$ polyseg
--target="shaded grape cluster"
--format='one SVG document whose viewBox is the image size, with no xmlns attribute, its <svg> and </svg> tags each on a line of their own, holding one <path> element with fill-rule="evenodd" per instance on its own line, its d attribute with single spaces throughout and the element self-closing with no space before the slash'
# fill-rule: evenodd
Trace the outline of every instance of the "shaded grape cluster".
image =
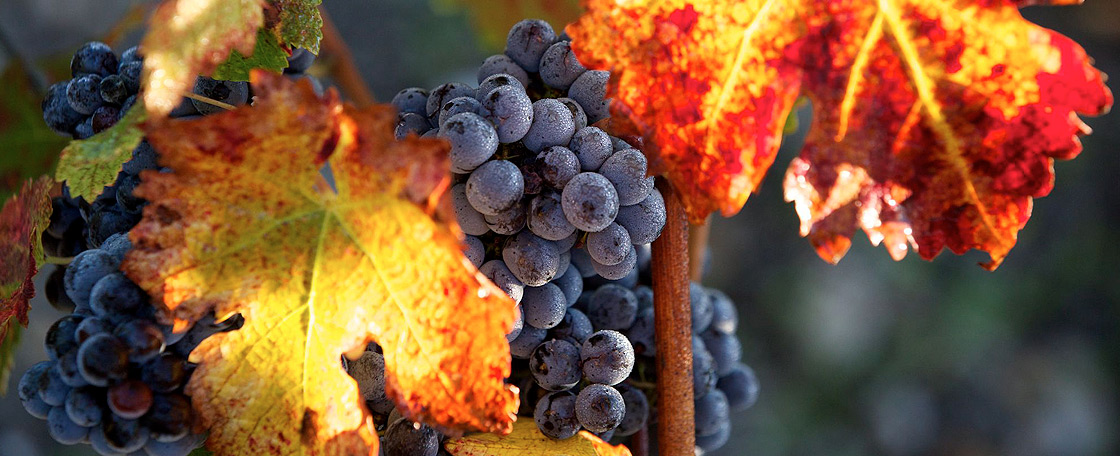
<svg viewBox="0 0 1120 456">
<path fill-rule="evenodd" d="M 86 139 L 109 128 L 119 121 L 136 102 L 143 63 L 137 47 L 128 48 L 118 56 L 107 44 L 95 41 L 84 44 L 75 52 L 70 65 L 72 79 L 54 84 L 48 89 L 48 93 L 42 104 L 44 122 L 53 130 L 61 134 L 71 136 L 75 139 Z"/>
</svg>

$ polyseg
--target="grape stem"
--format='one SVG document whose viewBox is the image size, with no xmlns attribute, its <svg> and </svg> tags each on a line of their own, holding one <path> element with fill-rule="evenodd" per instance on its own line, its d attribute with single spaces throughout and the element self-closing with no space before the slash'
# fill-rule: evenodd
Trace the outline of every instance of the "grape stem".
<svg viewBox="0 0 1120 456">
<path fill-rule="evenodd" d="M 319 11 L 323 21 L 322 29 L 323 37 L 321 43 L 322 49 L 321 53 L 327 65 L 332 78 L 346 97 L 359 107 L 369 106 L 375 103 L 375 99 L 355 63 L 351 51 L 335 25 L 324 8 L 320 6 Z"/>
<path fill-rule="evenodd" d="M 222 102 L 197 94 L 188 92 L 184 94 L 185 97 L 209 104 L 218 107 L 228 110 L 233 110 L 237 108 L 233 105 Z"/>
<path fill-rule="evenodd" d="M 51 256 L 47 255 L 44 262 L 46 264 L 63 265 L 63 266 L 67 265 L 72 261 L 74 257 L 65 257 Z"/>
<path fill-rule="evenodd" d="M 692 281 L 701 282 L 705 260 L 706 249 L 710 233 L 710 225 L 711 217 L 709 216 L 702 224 L 689 226 L 688 249 L 689 247 L 689 274 Z"/>
<path fill-rule="evenodd" d="M 667 220 L 661 235 L 652 245 L 652 271 L 654 298 L 655 338 L 657 355 L 657 394 L 659 403 L 657 437 L 659 454 L 665 456 L 692 456 L 695 452 L 695 438 L 691 319 L 689 292 L 689 238 L 687 217 L 682 203 L 669 183 L 659 178 L 656 185 L 664 196 Z"/>
</svg>

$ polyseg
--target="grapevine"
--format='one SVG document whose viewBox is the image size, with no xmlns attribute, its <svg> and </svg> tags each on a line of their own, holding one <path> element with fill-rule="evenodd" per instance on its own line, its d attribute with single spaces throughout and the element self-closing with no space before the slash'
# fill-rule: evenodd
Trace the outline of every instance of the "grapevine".
<svg viewBox="0 0 1120 456">
<path fill-rule="evenodd" d="M 568 25 L 520 16 L 504 34 L 504 50 L 478 61 L 470 80 L 403 88 L 385 104 L 373 104 L 336 30 L 315 1 L 164 0 L 151 12 L 141 44 L 119 52 L 100 40 L 85 43 L 70 58 L 69 78 L 46 86 L 41 106 L 43 125 L 73 142 L 57 155 L 57 174 L 24 183 L 0 211 L 0 300 L 0 381 L 6 373 L 39 273 L 46 276 L 40 291 L 61 315 L 45 334 L 45 359 L 17 375 L 16 395 L 29 415 L 44 421 L 53 440 L 107 455 L 269 454 L 502 455 L 506 454 L 673 455 L 726 451 L 734 421 L 765 393 L 739 338 L 739 307 L 725 292 L 703 285 L 707 217 L 737 213 L 771 166 L 798 99 L 810 100 L 814 114 L 803 152 L 792 163 L 782 187 L 801 220 L 801 231 L 824 260 L 835 263 L 846 253 L 857 228 L 899 260 L 911 249 L 930 260 L 942 250 L 988 252 L 990 270 L 1005 262 L 1037 199 L 1051 190 L 1054 160 L 1074 158 L 1088 129 L 1079 116 L 1104 114 L 1113 102 L 1102 75 L 1075 42 L 1021 19 L 1017 2 L 962 2 L 937 14 L 924 2 L 732 2 L 724 0 L 583 1 Z M 323 81 L 324 65 L 338 73 Z"/>
</svg>

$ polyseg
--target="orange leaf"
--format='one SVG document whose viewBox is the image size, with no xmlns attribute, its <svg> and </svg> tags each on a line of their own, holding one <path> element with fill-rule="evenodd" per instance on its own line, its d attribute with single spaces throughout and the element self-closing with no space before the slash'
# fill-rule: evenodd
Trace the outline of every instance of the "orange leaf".
<svg viewBox="0 0 1120 456">
<path fill-rule="evenodd" d="M 785 180 L 786 198 L 795 202 L 806 235 L 824 259 L 836 263 L 844 254 L 857 227 L 866 231 L 874 244 L 883 242 L 897 260 L 913 245 L 928 260 L 947 247 L 959 254 L 973 248 L 990 252 L 992 269 L 1005 258 L 1030 214 L 1032 198 L 1046 195 L 1053 184 L 1052 160 L 1073 158 L 1081 148 L 1076 136 L 1089 131 L 1076 114 L 1101 115 L 1113 99 L 1082 49 L 1066 37 L 1025 21 L 1012 1 L 891 0 L 807 1 L 656 0 L 628 2 L 585 0 L 589 12 L 570 30 L 577 54 L 592 67 L 613 70 L 608 95 L 615 97 L 614 114 L 628 118 L 644 133 L 655 170 L 666 174 L 680 190 L 691 218 L 696 222 L 717 208 L 727 215 L 737 212 L 761 180 L 779 148 L 781 128 L 799 92 L 811 99 L 815 115 L 804 151 L 792 164 Z M 683 94 L 649 98 L 648 93 Z"/>
<path fill-rule="evenodd" d="M 238 312 L 246 318 L 243 329 L 210 337 L 190 355 L 199 365 L 187 389 L 211 433 L 207 447 L 219 454 L 376 454 L 376 438 L 355 383 L 340 366 L 340 356 L 375 339 L 385 351 L 388 393 L 410 419 L 424 421 L 449 434 L 464 430 L 508 431 L 518 404 L 516 394 L 502 380 L 510 374 L 510 355 L 505 336 L 515 320 L 515 304 L 473 268 L 463 254 L 449 206 L 429 196 L 443 197 L 449 177 L 446 142 L 414 138 L 394 142 L 395 109 L 381 105 L 362 111 L 340 105 L 335 92 L 320 100 L 305 80 L 297 86 L 282 76 L 254 71 L 255 105 L 191 121 L 153 120 L 147 127 L 149 138 L 173 173 L 145 173 L 137 193 L 151 202 L 131 236 L 135 246 L 123 265 L 130 277 L 164 303 L 176 320 L 195 320 L 213 309 L 220 318 Z M 320 172 L 328 164 L 334 186 Z"/>
<path fill-rule="evenodd" d="M 28 321 L 29 302 L 35 291 L 32 280 L 44 258 L 40 237 L 50 222 L 51 204 L 49 193 L 53 184 L 52 178 L 44 176 L 34 180 L 26 181 L 19 193 L 5 202 L 0 213 L 0 264 L 5 265 L 0 271 L 0 340 L 4 339 L 4 331 L 10 319 L 14 319 L 26 328 Z"/>
<path fill-rule="evenodd" d="M 445 444 L 446 451 L 455 456 L 631 456 L 630 450 L 624 445 L 611 445 L 589 431 L 580 431 L 576 436 L 563 440 L 554 440 L 542 434 L 532 419 L 523 419 L 516 422 L 512 433 L 504 436 L 492 434 L 471 434 L 455 439 L 448 440 Z"/>
</svg>

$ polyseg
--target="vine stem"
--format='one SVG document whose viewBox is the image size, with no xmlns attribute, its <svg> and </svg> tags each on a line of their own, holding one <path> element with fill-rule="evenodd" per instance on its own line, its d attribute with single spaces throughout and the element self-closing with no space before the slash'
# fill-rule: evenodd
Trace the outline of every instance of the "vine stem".
<svg viewBox="0 0 1120 456">
<path fill-rule="evenodd" d="M 237 107 L 202 95 L 196 94 L 192 92 L 187 92 L 183 94 L 184 97 L 195 100 L 228 110 L 233 110 Z"/>
<path fill-rule="evenodd" d="M 692 354 L 691 314 L 689 296 L 689 242 L 688 223 L 684 208 L 675 191 L 667 181 L 658 178 L 657 186 L 664 197 L 667 217 L 666 225 L 660 236 L 652 245 L 652 277 L 654 297 L 657 361 L 658 424 L 657 433 L 659 454 L 663 456 L 691 456 L 695 454 L 695 435 Z"/>
<path fill-rule="evenodd" d="M 702 278 L 707 246 L 710 234 L 710 225 L 711 217 L 709 216 L 702 224 L 689 226 L 688 249 L 689 247 L 689 274 L 692 281 L 700 282 Z"/>
<path fill-rule="evenodd" d="M 320 7 L 319 11 L 323 21 L 322 31 L 323 37 L 321 44 L 323 54 L 328 57 L 328 70 L 336 83 L 349 100 L 359 107 L 366 107 L 375 103 L 375 98 L 363 78 L 354 61 L 351 51 L 335 25 L 324 8 Z"/>
</svg>

